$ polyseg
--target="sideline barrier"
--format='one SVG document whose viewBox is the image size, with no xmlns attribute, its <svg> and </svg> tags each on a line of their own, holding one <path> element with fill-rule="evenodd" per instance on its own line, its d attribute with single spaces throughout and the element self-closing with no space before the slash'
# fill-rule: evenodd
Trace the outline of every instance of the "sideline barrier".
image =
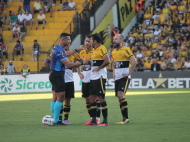
<svg viewBox="0 0 190 142">
<path fill-rule="evenodd" d="M 190 72 L 188 71 L 172 71 L 170 72 L 133 72 L 132 74 L 132 78 L 130 83 L 129 88 L 136 89 L 148 88 L 152 89 L 159 88 L 190 88 Z M 35 92 L 51 92 L 51 84 L 49 81 L 49 74 L 32 74 L 28 76 L 26 77 L 28 78 L 24 78 L 20 75 L 4 75 L 0 76 L 0 94 L 11 93 Z M 114 89 L 115 87 L 114 80 L 111 72 L 108 73 L 108 78 L 106 84 L 106 89 Z M 77 73 L 73 73 L 74 77 L 75 91 L 81 91 L 81 87 L 82 83 Z"/>
</svg>

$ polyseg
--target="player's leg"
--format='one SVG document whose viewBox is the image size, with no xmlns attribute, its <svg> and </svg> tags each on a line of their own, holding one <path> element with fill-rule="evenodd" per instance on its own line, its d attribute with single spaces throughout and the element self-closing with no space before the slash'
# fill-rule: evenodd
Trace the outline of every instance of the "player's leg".
<svg viewBox="0 0 190 142">
<path fill-rule="evenodd" d="M 91 106 L 89 98 L 89 84 L 91 83 L 86 83 L 82 82 L 82 96 L 85 100 L 86 104 L 86 108 L 88 112 L 88 113 L 91 118 L 89 122 L 85 124 L 88 124 L 90 122 L 90 124 L 92 120 L 91 111 Z"/>
<path fill-rule="evenodd" d="M 120 122 L 116 122 L 116 124 L 127 124 L 129 122 L 128 113 L 128 105 L 127 101 L 125 97 L 125 94 L 127 90 L 128 86 L 130 82 L 130 79 L 128 78 L 123 78 L 119 80 L 118 79 L 118 84 L 117 88 L 118 88 L 117 92 L 117 96 L 120 103 L 120 107 L 123 118 L 124 119 Z"/>
<path fill-rule="evenodd" d="M 73 124 L 69 122 L 68 119 L 70 113 L 71 107 L 71 103 L 70 105 L 71 99 L 72 98 L 74 98 L 74 82 L 69 82 L 64 84 L 66 84 L 65 102 L 64 111 L 64 124 L 71 124 L 69 125 Z"/>
<path fill-rule="evenodd" d="M 100 122 L 100 116 L 101 110 L 100 112 L 101 108 L 100 110 L 101 106 L 100 108 L 100 102 L 98 97 L 96 97 L 96 104 L 97 106 L 96 119 L 98 125 Z"/>
<path fill-rule="evenodd" d="M 53 114 L 55 115 L 53 115 L 54 121 L 54 125 L 65 125 L 61 122 L 62 123 L 58 122 L 59 118 L 60 110 L 61 112 L 62 102 L 64 101 L 65 95 L 65 86 L 63 74 L 65 73 L 61 72 L 52 71 L 50 74 L 50 78 L 49 76 L 51 82 L 54 86 L 55 90 L 55 96 L 57 100 L 56 101 L 54 105 L 54 110 Z"/>
<path fill-rule="evenodd" d="M 96 92 L 94 86 L 95 86 L 96 80 L 92 80 L 90 81 L 89 90 L 89 99 L 91 107 L 91 114 L 92 120 L 90 124 L 88 125 L 97 125 L 96 120 L 96 113 L 97 109 L 96 102 L 96 94 L 95 96 Z"/>
<path fill-rule="evenodd" d="M 54 109 L 55 103 L 57 99 L 55 93 L 55 89 L 53 83 L 52 86 L 52 92 L 53 98 L 52 96 L 51 108 L 52 114 L 54 117 Z"/>
<path fill-rule="evenodd" d="M 107 115 L 108 117 L 108 110 L 107 103 L 105 99 L 105 87 L 106 79 L 103 79 L 102 77 L 99 79 L 100 83 L 99 82 L 100 86 L 97 87 L 97 95 L 100 102 L 100 105 L 102 109 L 103 121 L 100 125 L 99 123 L 99 126 L 108 126 Z"/>
</svg>

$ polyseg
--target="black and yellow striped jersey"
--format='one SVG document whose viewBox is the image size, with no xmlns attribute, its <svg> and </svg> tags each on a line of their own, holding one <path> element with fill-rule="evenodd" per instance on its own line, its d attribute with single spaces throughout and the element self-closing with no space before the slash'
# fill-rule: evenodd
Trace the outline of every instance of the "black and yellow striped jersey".
<svg viewBox="0 0 190 142">
<path fill-rule="evenodd" d="M 104 61 L 104 56 L 107 55 L 107 51 L 106 47 L 101 44 L 95 49 L 94 47 L 94 51 L 91 57 L 91 70 L 93 70 L 93 68 L 96 68 L 102 65 Z M 91 80 L 95 80 L 100 78 L 101 76 L 105 79 L 107 79 L 107 70 L 105 66 L 104 68 L 103 68 L 98 71 L 93 73 L 92 71 L 91 74 Z"/>
<path fill-rule="evenodd" d="M 83 71 L 84 79 L 82 79 L 82 82 L 87 83 L 91 82 L 90 81 L 91 69 L 91 65 L 83 65 Z M 94 51 L 94 50 L 93 46 L 88 52 L 86 51 L 88 50 L 84 49 L 79 53 L 80 57 L 84 60 L 91 59 L 91 57 Z"/>
<path fill-rule="evenodd" d="M 130 62 L 130 58 L 134 55 L 133 54 L 130 49 L 130 48 L 123 46 L 118 49 L 114 49 L 111 54 L 112 54 L 112 58 L 114 62 L 115 74 L 115 80 L 121 79 L 123 77 L 122 74 L 127 73 L 129 69 Z"/>
</svg>

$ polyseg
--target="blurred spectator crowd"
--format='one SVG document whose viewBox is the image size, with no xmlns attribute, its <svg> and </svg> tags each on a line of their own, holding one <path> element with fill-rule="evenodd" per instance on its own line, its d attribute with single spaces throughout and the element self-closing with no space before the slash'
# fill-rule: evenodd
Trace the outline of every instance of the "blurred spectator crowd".
<svg viewBox="0 0 190 142">
<path fill-rule="evenodd" d="M 145 11 L 142 23 L 138 24 L 138 26 L 134 27 L 125 40 L 124 43 L 125 46 L 130 47 L 138 62 L 136 67 L 136 71 L 160 71 L 160 70 L 164 71 L 185 70 L 190 70 L 190 10 L 190 0 L 155 0 L 151 3 L 149 3 L 148 7 Z"/>
</svg>

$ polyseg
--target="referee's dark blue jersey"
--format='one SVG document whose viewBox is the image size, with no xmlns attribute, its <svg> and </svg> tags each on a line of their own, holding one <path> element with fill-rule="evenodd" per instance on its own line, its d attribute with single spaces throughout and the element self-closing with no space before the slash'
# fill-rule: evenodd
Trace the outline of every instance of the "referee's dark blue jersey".
<svg viewBox="0 0 190 142">
<path fill-rule="evenodd" d="M 64 48 L 60 45 L 59 44 L 55 46 L 54 47 L 52 51 L 51 60 L 51 65 L 50 69 L 52 70 L 59 71 L 65 71 L 65 65 L 61 63 L 63 62 L 60 61 L 67 59 L 66 54 Z"/>
</svg>

